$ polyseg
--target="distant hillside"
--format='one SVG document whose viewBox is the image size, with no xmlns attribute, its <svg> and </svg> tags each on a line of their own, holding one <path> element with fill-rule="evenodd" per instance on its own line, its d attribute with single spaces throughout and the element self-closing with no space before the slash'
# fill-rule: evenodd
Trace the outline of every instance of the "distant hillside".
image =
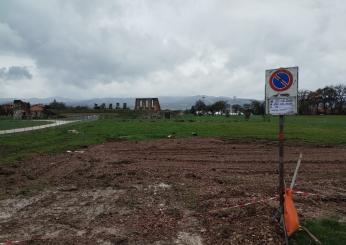
<svg viewBox="0 0 346 245">
<path fill-rule="evenodd" d="M 195 95 L 197 96 L 165 96 L 159 97 L 160 104 L 162 109 L 181 110 L 190 109 L 192 105 L 194 105 L 197 100 L 201 99 L 207 104 L 211 104 L 217 101 L 222 100 L 226 100 L 230 105 L 237 104 L 242 105 L 246 104 L 250 104 L 252 100 L 243 98 L 215 96 Z M 55 99 L 59 102 L 63 102 L 67 105 L 72 106 L 87 106 L 92 108 L 95 103 L 98 104 L 106 103 L 107 105 L 111 103 L 113 104 L 113 108 L 119 102 L 121 107 L 123 103 L 127 103 L 128 108 L 134 108 L 135 98 L 96 98 L 85 100 L 67 99 L 69 98 L 55 97 L 56 98 L 50 97 L 52 98 L 19 98 L 23 100 L 30 102 L 32 104 L 42 103 L 43 104 L 48 104 Z M 7 103 L 12 101 L 16 98 L 0 98 L 0 104 Z"/>
</svg>

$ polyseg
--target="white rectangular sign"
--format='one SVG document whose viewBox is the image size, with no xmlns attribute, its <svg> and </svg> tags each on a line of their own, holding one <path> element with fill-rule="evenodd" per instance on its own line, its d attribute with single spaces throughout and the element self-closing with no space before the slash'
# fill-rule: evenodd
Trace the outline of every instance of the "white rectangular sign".
<svg viewBox="0 0 346 245">
<path fill-rule="evenodd" d="M 296 113 L 296 102 L 295 97 L 273 97 L 269 99 L 269 113 L 273 115 L 292 115 Z"/>
</svg>

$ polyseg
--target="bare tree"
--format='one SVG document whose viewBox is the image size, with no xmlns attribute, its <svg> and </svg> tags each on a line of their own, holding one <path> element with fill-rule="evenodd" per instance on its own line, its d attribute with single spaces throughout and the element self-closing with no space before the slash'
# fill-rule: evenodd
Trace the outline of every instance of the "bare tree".
<svg viewBox="0 0 346 245">
<path fill-rule="evenodd" d="M 310 114 L 311 112 L 311 107 L 312 105 L 310 100 L 309 99 L 312 92 L 308 90 L 299 90 L 298 93 L 298 104 L 299 114 Z"/>
</svg>

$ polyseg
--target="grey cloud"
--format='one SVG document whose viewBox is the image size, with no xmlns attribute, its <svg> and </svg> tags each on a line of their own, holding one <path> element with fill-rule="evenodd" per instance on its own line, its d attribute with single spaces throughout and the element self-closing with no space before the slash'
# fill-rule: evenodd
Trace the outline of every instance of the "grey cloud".
<svg viewBox="0 0 346 245">
<path fill-rule="evenodd" d="M 18 51 L 21 48 L 22 44 L 22 40 L 15 31 L 8 26 L 8 24 L 0 22 L 0 48 L 1 48 L 0 52 L 3 53 L 9 53 Z"/>
<path fill-rule="evenodd" d="M 66 84 L 78 94 L 83 94 L 98 85 L 116 84 L 125 88 L 125 84 L 141 84 L 147 91 L 160 87 L 167 96 L 167 89 L 172 95 L 186 91 L 206 94 L 213 90 L 214 95 L 232 95 L 262 98 L 264 69 L 282 66 L 300 66 L 301 87 L 312 89 L 323 86 L 327 83 L 340 82 L 346 75 L 346 39 L 344 28 L 346 21 L 346 3 L 342 0 L 325 1 L 321 0 L 263 1 L 253 0 L 243 1 L 227 0 L 221 1 L 195 0 L 175 1 L 137 0 L 125 1 L 103 0 L 92 2 L 79 0 L 23 1 L 12 0 L 0 2 L 0 54 L 5 53 L 31 58 L 36 66 L 40 76 L 46 79 L 45 85 L 52 90 L 59 84 L 59 93 Z M 217 83 L 217 87 L 209 88 Z"/>
<path fill-rule="evenodd" d="M 188 47 L 184 47 L 174 40 L 170 40 L 169 45 L 164 44 L 162 36 L 146 30 L 137 30 L 131 24 L 127 25 L 126 21 L 136 16 L 127 17 L 122 5 L 108 1 L 103 1 L 104 5 L 96 8 L 92 6 L 80 8 L 74 3 L 65 2 L 61 3 L 53 1 L 49 4 L 40 2 L 40 6 L 13 1 L 6 6 L 8 10 L 3 12 L 3 21 L 7 22 L 24 41 L 25 49 L 19 51 L 32 57 L 42 72 L 48 76 L 80 86 L 86 86 L 89 82 L 110 82 L 114 80 L 119 82 L 145 76 L 151 72 L 169 69 L 173 69 L 176 64 L 192 55 Z M 12 8 L 27 14 L 14 16 L 10 14 Z M 30 21 L 27 20 L 30 12 Z M 113 10 L 112 14 L 108 9 Z"/>
<path fill-rule="evenodd" d="M 2 67 L 4 68 L 0 68 L 0 78 L 6 80 L 13 80 L 28 79 L 32 79 L 33 76 L 32 75 L 29 70 L 25 67 L 16 66 L 12 66 L 8 68 Z"/>
</svg>

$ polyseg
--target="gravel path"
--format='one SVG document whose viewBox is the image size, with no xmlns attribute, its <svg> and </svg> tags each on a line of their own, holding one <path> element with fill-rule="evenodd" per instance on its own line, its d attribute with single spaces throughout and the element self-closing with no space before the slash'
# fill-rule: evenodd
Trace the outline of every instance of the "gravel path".
<svg viewBox="0 0 346 245">
<path fill-rule="evenodd" d="M 71 123 L 79 121 L 80 120 L 73 120 L 69 121 L 61 120 L 39 120 L 42 121 L 46 121 L 47 123 L 48 124 L 37 126 L 33 126 L 29 127 L 12 129 L 4 130 L 0 130 L 0 135 L 17 133 L 30 131 L 43 129 L 45 128 L 54 127 Z M 52 122 L 50 123 L 47 122 Z"/>
</svg>

